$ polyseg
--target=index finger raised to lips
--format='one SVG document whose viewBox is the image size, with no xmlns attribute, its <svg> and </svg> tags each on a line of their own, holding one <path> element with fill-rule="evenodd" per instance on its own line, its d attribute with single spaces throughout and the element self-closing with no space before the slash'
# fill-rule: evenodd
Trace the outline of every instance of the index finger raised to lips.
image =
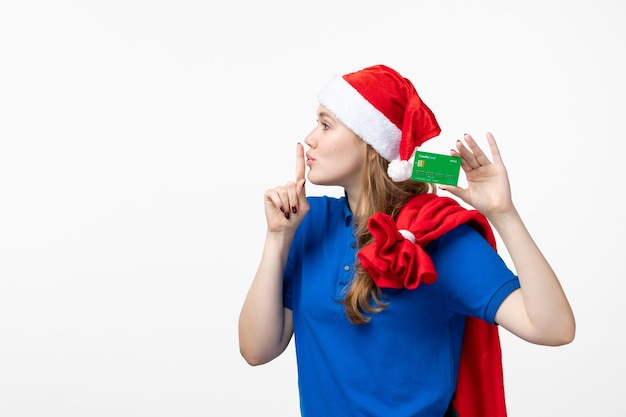
<svg viewBox="0 0 626 417">
<path fill-rule="evenodd" d="M 305 167 L 304 152 L 304 148 L 302 144 L 298 142 L 296 152 L 296 183 L 300 180 L 305 178 Z"/>
</svg>

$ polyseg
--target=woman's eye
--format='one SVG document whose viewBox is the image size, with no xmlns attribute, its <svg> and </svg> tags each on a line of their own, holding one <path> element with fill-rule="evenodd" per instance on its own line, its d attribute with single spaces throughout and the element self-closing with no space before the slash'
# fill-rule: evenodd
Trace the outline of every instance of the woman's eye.
<svg viewBox="0 0 626 417">
<path fill-rule="evenodd" d="M 321 124 L 324 130 L 330 129 L 328 128 L 331 127 L 327 124 L 322 122 Z"/>
</svg>

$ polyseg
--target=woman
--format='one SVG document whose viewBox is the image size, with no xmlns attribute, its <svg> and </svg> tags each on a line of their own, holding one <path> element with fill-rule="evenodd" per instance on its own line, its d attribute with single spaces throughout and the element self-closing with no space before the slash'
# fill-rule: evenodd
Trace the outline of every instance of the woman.
<svg viewBox="0 0 626 417">
<path fill-rule="evenodd" d="M 534 242 L 512 202 L 508 177 L 493 136 L 487 133 L 493 163 L 467 133 L 450 154 L 461 157 L 468 187 L 438 186 L 476 208 L 468 211 L 450 197 L 439 196 L 432 184 L 410 180 L 416 147 L 441 133 L 432 111 L 423 103 L 411 82 L 387 66 L 377 65 L 335 78 L 318 95 L 317 125 L 305 140 L 308 150 L 296 145 L 296 180 L 264 192 L 267 231 L 260 263 L 242 308 L 239 323 L 240 351 L 250 365 L 265 364 L 281 354 L 295 335 L 302 416 L 505 416 L 498 325 L 531 343 L 556 346 L 572 342 L 576 323 L 567 299 L 554 272 Z M 344 198 L 305 196 L 305 165 L 309 167 L 308 182 L 345 188 Z M 516 274 L 508 268 L 497 253 L 491 224 L 499 234 L 514 263 Z"/>
</svg>

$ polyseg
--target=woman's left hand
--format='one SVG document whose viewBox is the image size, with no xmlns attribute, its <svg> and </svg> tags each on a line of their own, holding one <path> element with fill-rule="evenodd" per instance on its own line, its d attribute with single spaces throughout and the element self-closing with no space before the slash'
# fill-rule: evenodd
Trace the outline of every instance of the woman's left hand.
<svg viewBox="0 0 626 417">
<path fill-rule="evenodd" d="M 469 149 L 459 139 L 456 144 L 456 150 L 451 150 L 451 155 L 462 157 L 462 168 L 465 173 L 468 185 L 466 189 L 457 186 L 441 185 L 440 189 L 447 191 L 463 200 L 487 217 L 507 212 L 513 208 L 509 179 L 495 140 L 491 133 L 487 133 L 486 138 L 492 154 L 493 162 L 489 159 L 469 134 L 463 135 Z"/>
</svg>

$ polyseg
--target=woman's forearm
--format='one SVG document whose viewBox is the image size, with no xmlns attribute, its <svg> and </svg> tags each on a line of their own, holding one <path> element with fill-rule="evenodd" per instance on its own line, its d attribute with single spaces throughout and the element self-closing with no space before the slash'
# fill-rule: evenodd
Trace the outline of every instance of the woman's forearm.
<svg viewBox="0 0 626 417">
<path fill-rule="evenodd" d="M 243 305 L 239 319 L 239 341 L 241 354 L 252 366 L 268 362 L 282 353 L 288 344 L 292 333 L 291 315 L 283 308 L 283 300 L 282 279 L 291 239 L 285 238 L 281 235 L 268 233 L 260 263 Z"/>
<path fill-rule="evenodd" d="M 528 333 L 533 342 L 552 345 L 566 344 L 573 340 L 575 331 L 575 322 L 573 313 L 562 287 L 555 273 L 536 244 L 515 208 L 511 209 L 505 212 L 489 218 L 505 245 L 510 255 L 520 282 L 521 290 L 529 325 Z"/>
</svg>

